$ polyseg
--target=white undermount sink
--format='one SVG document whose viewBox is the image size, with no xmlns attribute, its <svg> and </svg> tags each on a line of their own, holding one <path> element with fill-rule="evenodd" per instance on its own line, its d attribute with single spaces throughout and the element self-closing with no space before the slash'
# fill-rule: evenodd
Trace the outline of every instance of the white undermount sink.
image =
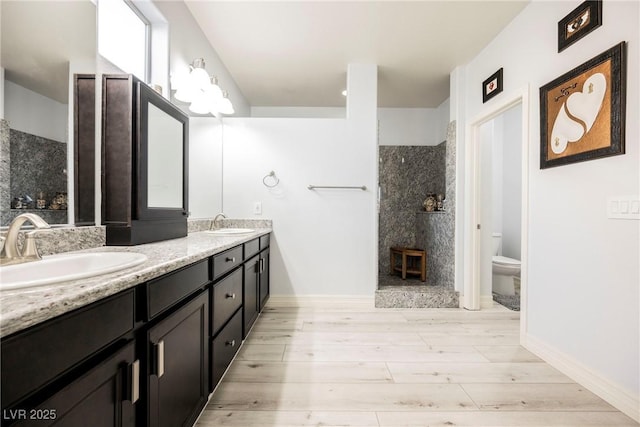
<svg viewBox="0 0 640 427">
<path fill-rule="evenodd" d="M 244 228 L 220 228 L 222 229 L 209 230 L 205 231 L 206 233 L 223 236 L 228 235 L 234 235 L 247 234 L 251 233 L 255 231 L 254 229 Z"/>
<path fill-rule="evenodd" d="M 27 288 L 97 276 L 118 271 L 139 265 L 147 260 L 147 256 L 143 254 L 126 252 L 96 252 L 93 253 L 64 254 L 45 256 L 40 260 L 14 265 L 0 267 L 0 290 Z"/>
</svg>

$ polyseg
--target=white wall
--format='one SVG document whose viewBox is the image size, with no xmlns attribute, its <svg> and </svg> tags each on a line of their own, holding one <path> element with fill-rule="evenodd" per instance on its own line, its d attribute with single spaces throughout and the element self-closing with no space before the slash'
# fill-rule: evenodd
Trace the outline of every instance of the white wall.
<svg viewBox="0 0 640 427">
<path fill-rule="evenodd" d="M 63 104 L 18 85 L 5 79 L 5 116 L 11 128 L 64 143 L 68 142 L 68 135 L 67 131 L 68 119 L 67 104 Z"/>
<path fill-rule="evenodd" d="M 312 295 L 348 295 L 373 296 L 376 286 L 377 255 L 376 200 L 377 177 L 376 114 L 376 66 L 351 64 L 348 73 L 348 119 L 224 118 L 224 211 L 231 218 L 272 218 L 274 229 L 271 258 L 271 295 L 307 296 Z M 323 185 L 366 185 L 369 190 L 307 190 L 308 184 Z M 281 183 L 271 190 L 263 185 L 262 177 L 274 170 Z M 262 202 L 262 216 L 252 215 L 254 202 Z"/>
<path fill-rule="evenodd" d="M 557 53 L 557 22 L 578 5 L 580 1 L 560 2 L 533 1 L 472 61 L 451 76 L 464 80 L 453 85 L 459 98 L 452 102 L 452 110 L 460 112 L 458 119 L 480 117 L 491 110 L 491 102 L 507 97 L 522 87 L 529 86 L 529 215 L 527 329 L 523 343 L 540 354 L 546 349 L 547 360 L 562 361 L 567 370 L 607 392 L 609 400 L 638 417 L 638 397 L 640 393 L 639 309 L 640 257 L 639 247 L 640 229 L 638 221 L 607 219 L 606 200 L 611 195 L 639 195 L 640 178 L 639 112 L 639 2 L 604 2 L 603 25 L 561 53 Z M 623 40 L 628 41 L 627 72 L 626 154 L 544 170 L 539 170 L 539 111 L 538 88 Z M 480 87 L 482 81 L 500 67 L 504 67 L 504 92 L 485 105 L 482 103 Z M 456 200 L 463 200 L 465 190 L 461 187 Z M 459 152 L 464 152 L 464 144 L 458 144 Z"/>
<path fill-rule="evenodd" d="M 5 79 L 4 74 L 5 76 L 5 71 L 3 67 L 0 67 L 0 119 L 4 119 L 5 118 L 4 109 L 4 97 L 5 99 L 4 93 Z"/>
<path fill-rule="evenodd" d="M 520 260 L 521 230 L 521 156 L 521 105 L 517 105 L 480 126 L 480 150 L 481 162 L 480 167 L 482 202 L 481 224 L 492 225 L 482 229 L 481 245 L 480 292 L 482 296 L 490 296 L 492 292 L 492 279 L 493 233 L 501 233 L 502 237 L 500 255 Z"/>
<path fill-rule="evenodd" d="M 251 117 L 274 118 L 346 118 L 346 107 L 277 107 L 251 106 Z"/>
<path fill-rule="evenodd" d="M 501 221 L 501 231 L 503 236 L 502 245 L 502 254 L 510 258 L 521 259 L 521 203 L 522 193 L 521 189 L 522 181 L 521 153 L 522 149 L 522 125 L 521 121 L 522 109 L 521 104 L 508 110 L 497 119 L 501 119 L 502 147 L 502 175 L 501 180 L 502 194 L 500 198 L 502 211 L 500 215 Z"/>
<path fill-rule="evenodd" d="M 504 174 L 503 169 L 504 165 L 503 138 L 503 127 L 504 121 L 502 115 L 497 117 L 490 122 L 484 124 L 481 129 L 487 126 L 491 126 L 491 142 L 482 148 L 490 150 L 491 162 L 489 174 L 491 181 L 491 192 L 490 199 L 492 203 L 492 209 L 490 221 L 483 220 L 481 223 L 492 224 L 491 230 L 485 230 L 489 233 L 502 233 L 503 229 L 503 188 Z M 484 171 L 488 166 L 482 163 L 481 168 Z M 483 198 L 486 198 L 483 191 Z M 518 205 L 520 204 L 520 200 L 518 200 Z"/>
<path fill-rule="evenodd" d="M 379 132 L 379 145 L 385 146 L 402 145 L 422 146 L 426 145 L 431 146 L 441 144 L 446 138 L 446 133 L 449 120 L 449 99 L 436 108 L 378 108 Z M 344 118 L 346 114 L 346 108 L 338 107 L 257 107 L 253 106 L 251 110 L 251 117 L 276 118 Z"/>
<path fill-rule="evenodd" d="M 502 233 L 501 255 L 520 260 L 521 252 L 521 180 L 522 170 L 521 166 L 522 128 L 521 119 L 522 109 L 519 103 L 481 127 L 492 125 L 492 143 L 483 148 L 491 150 L 491 164 L 490 168 L 492 212 L 491 217 L 481 222 L 493 224 L 492 228 L 486 232 Z M 488 165 L 482 164 L 481 167 L 483 172 Z"/>
<path fill-rule="evenodd" d="M 251 113 L 249 104 L 216 52 L 211 46 L 185 4 L 181 1 L 163 1 L 155 0 L 154 3 L 167 20 L 169 24 L 170 38 L 170 73 L 176 73 L 182 70 L 188 69 L 188 65 L 196 58 L 204 58 L 207 72 L 217 77 L 219 86 L 224 90 L 228 91 L 229 97 L 235 109 L 235 117 L 248 117 Z"/>
<path fill-rule="evenodd" d="M 203 117 L 199 118 L 193 117 L 189 121 L 189 204 L 190 218 L 210 218 L 222 212 L 222 188 L 223 154 L 222 135 L 223 127 L 221 121 L 213 117 Z"/>
<path fill-rule="evenodd" d="M 447 99 L 442 105 L 437 108 L 378 108 L 379 128 L 379 145 L 386 146 L 402 145 L 423 146 L 429 146 L 438 145 L 446 139 L 446 131 L 449 121 L 449 103 Z"/>
<path fill-rule="evenodd" d="M 481 229 L 480 270 L 480 294 L 483 296 L 492 294 L 492 257 L 493 253 L 492 246 L 492 234 L 494 230 L 494 216 L 500 208 L 493 203 L 499 199 L 499 194 L 494 194 L 499 190 L 494 187 L 494 179 L 499 174 L 494 174 L 494 168 L 498 162 L 495 162 L 494 153 L 499 150 L 494 150 L 494 144 L 501 146 L 501 134 L 496 131 L 496 121 L 494 120 L 483 124 L 480 129 L 480 138 L 479 142 L 480 146 L 480 179 L 482 199 L 481 208 L 481 224 L 487 224 Z"/>
</svg>

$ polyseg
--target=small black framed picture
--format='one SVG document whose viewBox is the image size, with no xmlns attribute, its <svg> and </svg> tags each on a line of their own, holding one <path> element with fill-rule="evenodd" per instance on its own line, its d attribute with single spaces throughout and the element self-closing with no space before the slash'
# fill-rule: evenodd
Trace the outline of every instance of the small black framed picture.
<svg viewBox="0 0 640 427">
<path fill-rule="evenodd" d="M 585 36 L 592 31 L 602 25 L 602 0 L 587 0 L 580 5 L 558 22 L 558 52 L 562 51 Z"/>
<path fill-rule="evenodd" d="M 483 99 L 483 103 L 485 103 L 503 90 L 503 68 L 501 68 L 497 71 L 482 83 Z"/>
</svg>

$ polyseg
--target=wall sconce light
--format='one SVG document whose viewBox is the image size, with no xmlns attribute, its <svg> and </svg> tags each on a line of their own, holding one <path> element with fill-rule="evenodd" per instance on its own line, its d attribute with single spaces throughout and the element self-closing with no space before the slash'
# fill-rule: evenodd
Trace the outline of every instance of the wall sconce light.
<svg viewBox="0 0 640 427">
<path fill-rule="evenodd" d="M 221 113 L 224 114 L 234 114 L 234 109 L 225 91 L 224 93 L 218 85 L 216 77 L 210 77 L 205 69 L 205 63 L 203 58 L 198 58 L 193 61 L 188 72 L 177 74 L 171 78 L 172 89 L 176 90 L 174 96 L 176 100 L 187 103 L 190 103 L 189 110 L 197 114 L 213 114 L 217 116 Z"/>
<path fill-rule="evenodd" d="M 228 93 L 224 90 L 223 95 L 223 96 L 218 107 L 218 111 L 223 114 L 230 115 L 235 113 L 233 106 L 228 97 Z"/>
</svg>

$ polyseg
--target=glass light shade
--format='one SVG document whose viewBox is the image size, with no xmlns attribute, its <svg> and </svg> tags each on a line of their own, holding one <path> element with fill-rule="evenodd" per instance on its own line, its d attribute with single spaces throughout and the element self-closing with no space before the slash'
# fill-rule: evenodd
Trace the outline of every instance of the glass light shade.
<svg viewBox="0 0 640 427">
<path fill-rule="evenodd" d="M 184 87 L 189 78 L 189 74 L 186 70 L 182 70 L 171 74 L 170 81 L 171 89 L 177 91 Z"/>
<path fill-rule="evenodd" d="M 227 97 L 223 98 L 219 105 L 219 109 L 220 113 L 228 115 L 234 114 L 234 109 L 230 100 Z"/>
<path fill-rule="evenodd" d="M 204 92 L 200 91 L 200 92 L 193 100 L 189 108 L 190 111 L 197 114 L 209 114 L 209 105 L 208 98 Z"/>
<path fill-rule="evenodd" d="M 219 117 L 220 113 L 220 107 L 222 99 L 223 98 L 219 98 L 215 99 L 211 98 L 209 101 L 209 112 L 214 115 L 214 116 Z"/>
<path fill-rule="evenodd" d="M 190 78 L 191 82 L 196 89 L 204 90 L 211 85 L 210 77 L 209 76 L 204 68 L 194 68 L 190 74 Z"/>
<path fill-rule="evenodd" d="M 194 99 L 197 94 L 197 91 L 193 84 L 191 79 L 187 77 L 182 83 L 174 95 L 175 99 L 179 101 L 186 102 L 190 102 Z"/>
<path fill-rule="evenodd" d="M 217 84 L 213 83 L 211 83 L 207 88 L 205 91 L 210 97 L 217 101 L 218 100 L 222 98 L 223 98 L 223 93 L 221 89 Z"/>
</svg>

